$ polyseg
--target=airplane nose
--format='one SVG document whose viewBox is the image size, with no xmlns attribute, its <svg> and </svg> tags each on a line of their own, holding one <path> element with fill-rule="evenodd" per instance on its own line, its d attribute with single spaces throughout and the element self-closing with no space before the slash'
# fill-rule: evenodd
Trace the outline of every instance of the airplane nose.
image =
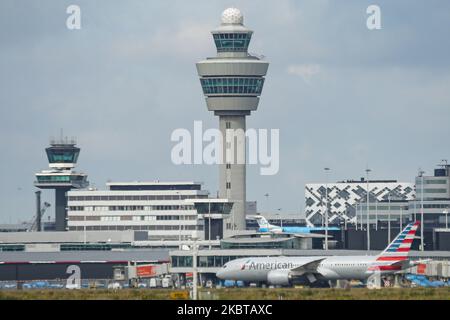
<svg viewBox="0 0 450 320">
<path fill-rule="evenodd" d="M 224 275 L 224 271 L 225 270 L 221 269 L 220 270 L 216 272 L 216 277 L 220 279 L 223 279 Z"/>
</svg>

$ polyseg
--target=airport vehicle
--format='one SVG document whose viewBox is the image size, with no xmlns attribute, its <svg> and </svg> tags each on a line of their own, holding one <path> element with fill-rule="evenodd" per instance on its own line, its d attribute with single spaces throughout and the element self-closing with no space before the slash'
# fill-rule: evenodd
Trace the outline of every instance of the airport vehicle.
<svg viewBox="0 0 450 320">
<path fill-rule="evenodd" d="M 269 223 L 265 217 L 259 215 L 253 217 L 257 222 L 259 226 L 258 232 L 262 232 L 283 233 L 308 233 L 316 231 L 324 231 L 327 229 L 324 227 L 283 227 L 274 225 Z M 339 231 L 340 229 L 336 227 L 328 227 L 328 231 Z"/>
<path fill-rule="evenodd" d="M 244 285 L 243 281 L 226 280 L 224 281 L 223 282 L 223 287 L 229 288 L 230 287 L 244 287 Z"/>
<path fill-rule="evenodd" d="M 17 289 L 17 283 L 15 282 L 5 282 L 1 283 L 0 281 L 0 289 Z"/>
<path fill-rule="evenodd" d="M 121 284 L 117 282 L 113 282 L 113 283 L 108 284 L 108 289 L 117 290 L 122 289 L 122 285 Z"/>
<path fill-rule="evenodd" d="M 162 288 L 168 288 L 173 286 L 172 276 L 171 275 L 167 275 L 161 279 L 161 284 Z"/>
<path fill-rule="evenodd" d="M 162 282 L 161 278 L 157 277 L 154 277 L 150 279 L 149 283 L 149 287 L 152 288 L 157 288 L 162 286 Z"/>
<path fill-rule="evenodd" d="M 47 281 L 32 281 L 30 282 L 24 283 L 22 287 L 24 288 L 22 289 L 45 289 L 50 287 L 50 283 Z"/>
<path fill-rule="evenodd" d="M 440 281 L 430 281 L 426 276 L 422 275 L 407 274 L 406 277 L 411 282 L 414 287 L 420 286 L 421 287 L 439 287 L 448 286 L 449 284 L 448 282 Z"/>
<path fill-rule="evenodd" d="M 225 264 L 215 275 L 219 278 L 225 280 L 266 283 L 270 285 L 286 286 L 299 283 L 306 284 L 312 284 L 330 280 L 366 280 L 372 275 L 377 274 L 381 275 L 394 273 L 413 266 L 416 262 L 411 262 L 408 258 L 409 251 L 419 225 L 419 221 L 407 225 L 404 229 L 388 246 L 383 252 L 375 256 L 364 255 L 358 256 L 338 256 L 272 257 L 255 257 L 236 259 Z"/>
<path fill-rule="evenodd" d="M 65 288 L 68 289 L 72 290 L 77 289 L 81 289 L 81 285 L 79 284 L 73 283 L 70 283 L 66 284 Z"/>
</svg>

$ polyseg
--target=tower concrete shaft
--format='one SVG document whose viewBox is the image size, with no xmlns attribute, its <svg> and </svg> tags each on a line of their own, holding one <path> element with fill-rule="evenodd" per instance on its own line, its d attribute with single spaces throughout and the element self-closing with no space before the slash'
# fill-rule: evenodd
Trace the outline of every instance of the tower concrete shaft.
<svg viewBox="0 0 450 320">
<path fill-rule="evenodd" d="M 208 109 L 219 117 L 219 125 L 222 136 L 224 161 L 219 166 L 219 189 L 220 197 L 225 197 L 234 203 L 229 219 L 224 220 L 224 234 L 231 230 L 245 230 L 246 182 L 246 144 L 245 140 L 246 118 L 253 111 L 257 110 L 258 105 L 269 63 L 258 57 L 248 54 L 248 48 L 253 32 L 243 25 L 243 17 L 240 11 L 234 8 L 229 8 L 223 12 L 221 26 L 211 32 L 217 49 L 217 56 L 198 62 L 197 69 Z M 227 154 L 234 155 L 227 159 Z M 227 138 L 230 134 L 233 138 Z"/>
<path fill-rule="evenodd" d="M 66 231 L 67 229 L 67 200 L 66 193 L 72 189 L 70 188 L 55 188 L 55 230 L 58 231 Z"/>
<path fill-rule="evenodd" d="M 246 163 L 245 165 L 246 153 L 245 134 L 246 126 L 245 115 L 219 115 L 219 128 L 224 138 L 222 151 L 223 160 L 219 170 L 219 196 L 222 198 L 232 199 L 234 203 L 232 213 L 229 221 L 228 229 L 237 230 L 245 230 L 246 178 Z"/>
</svg>

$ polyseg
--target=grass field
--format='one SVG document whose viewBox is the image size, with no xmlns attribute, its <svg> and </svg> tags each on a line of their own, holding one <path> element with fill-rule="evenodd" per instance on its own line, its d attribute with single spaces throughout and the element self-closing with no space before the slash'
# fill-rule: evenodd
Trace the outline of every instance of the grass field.
<svg viewBox="0 0 450 320">
<path fill-rule="evenodd" d="M 287 299 L 285 300 L 296 300 L 378 300 L 450 300 L 450 288 L 416 288 L 400 289 L 388 288 L 377 290 L 371 290 L 360 288 L 347 290 L 341 289 L 296 289 L 292 288 L 280 289 L 236 288 L 225 288 L 221 289 L 203 289 L 199 290 L 200 299 L 240 300 L 250 300 L 254 299 L 269 300 Z M 63 300 L 148 300 L 166 300 L 171 299 L 171 294 L 175 291 L 162 289 L 142 290 L 125 289 L 116 291 L 110 290 L 22 290 L 0 291 L 0 299 L 14 300 L 18 299 Z"/>
</svg>

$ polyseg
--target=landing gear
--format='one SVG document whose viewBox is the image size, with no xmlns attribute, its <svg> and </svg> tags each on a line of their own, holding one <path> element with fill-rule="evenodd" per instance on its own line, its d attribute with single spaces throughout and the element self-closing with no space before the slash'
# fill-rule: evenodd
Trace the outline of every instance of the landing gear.
<svg viewBox="0 0 450 320">
<path fill-rule="evenodd" d="M 350 287 L 350 281 L 348 280 L 330 280 L 328 283 L 330 288 L 343 289 L 349 289 Z"/>
</svg>

